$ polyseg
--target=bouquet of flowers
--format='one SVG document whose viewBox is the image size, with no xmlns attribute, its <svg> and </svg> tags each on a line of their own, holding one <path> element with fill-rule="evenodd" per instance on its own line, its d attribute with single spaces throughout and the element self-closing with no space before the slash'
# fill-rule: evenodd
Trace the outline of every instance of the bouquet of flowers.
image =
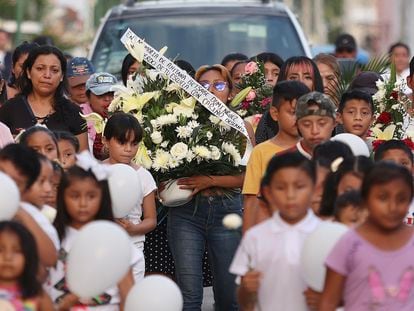
<svg viewBox="0 0 414 311">
<path fill-rule="evenodd" d="M 166 77 L 154 70 L 144 68 L 128 81 L 127 87 L 119 86 L 115 92 L 115 97 L 108 109 L 110 113 L 121 111 L 133 114 L 140 123 L 144 130 L 143 140 L 139 147 L 137 154 L 134 160 L 139 164 L 150 170 L 156 180 L 160 182 L 196 175 L 234 175 L 242 172 L 241 161 L 241 154 L 244 150 L 245 144 L 241 134 L 225 124 L 183 91 L 180 86 L 172 82 Z"/>
<path fill-rule="evenodd" d="M 237 87 L 242 90 L 242 95 L 245 98 L 235 108 L 237 113 L 242 117 L 248 118 L 251 117 L 249 121 L 255 121 L 251 124 L 254 126 L 256 122 L 258 123 L 263 112 L 267 110 L 272 101 L 273 89 L 271 85 L 266 84 L 266 81 L 264 71 L 264 66 L 263 62 L 257 61 L 251 61 L 245 65 L 245 74 L 242 75 L 241 80 Z"/>
<path fill-rule="evenodd" d="M 404 141 L 412 150 L 414 146 L 409 136 L 407 131 L 410 121 L 410 117 L 407 111 L 411 105 L 411 101 L 404 93 L 404 82 L 397 82 L 396 77 L 395 66 L 391 66 L 391 73 L 388 81 L 377 81 L 378 92 L 373 95 L 374 106 L 376 110 L 375 113 L 376 118 L 371 132 L 374 139 L 373 143 L 374 151 L 383 141 L 387 140 L 396 139 Z"/>
</svg>

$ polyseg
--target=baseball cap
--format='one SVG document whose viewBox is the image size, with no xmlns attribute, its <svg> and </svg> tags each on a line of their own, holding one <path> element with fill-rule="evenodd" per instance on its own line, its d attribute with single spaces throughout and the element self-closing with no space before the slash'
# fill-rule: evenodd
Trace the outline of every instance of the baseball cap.
<svg viewBox="0 0 414 311">
<path fill-rule="evenodd" d="M 357 47 L 356 42 L 353 36 L 349 34 L 342 34 L 338 36 L 335 41 L 335 47 L 337 51 L 343 49 L 356 50 Z"/>
<path fill-rule="evenodd" d="M 376 83 L 379 80 L 383 81 L 383 79 L 379 73 L 368 71 L 367 71 L 359 73 L 357 76 L 355 76 L 351 83 L 349 87 L 350 90 L 354 90 L 356 89 L 367 93 L 371 95 L 371 96 L 375 94 L 378 90 Z"/>
<path fill-rule="evenodd" d="M 336 119 L 336 106 L 328 96 L 322 93 L 314 91 L 316 92 L 311 92 L 304 95 L 299 98 L 297 102 L 296 108 L 296 112 L 295 112 L 297 120 L 307 116 L 317 115 L 318 116 L 325 116 L 330 117 Z M 315 105 L 319 108 L 316 109 L 309 109 L 309 107 Z"/>
<path fill-rule="evenodd" d="M 99 73 L 95 73 L 89 77 L 89 78 L 86 82 L 86 90 L 90 90 L 93 94 L 98 95 L 102 95 L 109 92 L 112 92 L 112 87 L 116 84 L 118 83 L 117 78 L 111 74 L 105 72 L 101 72 Z"/>
<path fill-rule="evenodd" d="M 85 83 L 88 79 L 95 71 L 95 70 L 91 62 L 87 58 L 83 57 L 73 57 L 67 64 L 67 73 L 66 73 L 68 80 L 70 86 L 74 86 Z"/>
</svg>

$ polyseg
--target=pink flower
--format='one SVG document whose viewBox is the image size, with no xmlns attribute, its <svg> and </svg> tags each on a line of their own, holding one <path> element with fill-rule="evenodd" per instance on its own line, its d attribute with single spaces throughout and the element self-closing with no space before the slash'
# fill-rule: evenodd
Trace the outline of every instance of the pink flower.
<svg viewBox="0 0 414 311">
<path fill-rule="evenodd" d="M 261 102 L 261 106 L 264 108 L 268 106 L 272 101 L 272 98 L 270 97 L 266 97 L 268 98 L 264 98 Z"/>
<path fill-rule="evenodd" d="M 252 90 L 251 90 L 246 97 L 246 101 L 253 101 L 256 97 L 256 93 Z"/>
<path fill-rule="evenodd" d="M 241 104 L 241 109 L 246 110 L 248 110 L 250 106 L 250 102 L 246 101 L 243 101 Z"/>
<path fill-rule="evenodd" d="M 250 63 L 246 64 L 245 69 L 245 73 L 249 75 L 251 75 L 258 71 L 258 67 L 256 63 L 257 62 L 248 62 Z"/>
</svg>

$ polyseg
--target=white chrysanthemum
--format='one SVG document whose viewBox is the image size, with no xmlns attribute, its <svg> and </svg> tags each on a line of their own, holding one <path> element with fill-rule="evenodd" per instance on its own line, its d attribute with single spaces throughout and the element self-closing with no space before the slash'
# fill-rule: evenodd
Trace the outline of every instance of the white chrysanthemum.
<svg viewBox="0 0 414 311">
<path fill-rule="evenodd" d="M 219 148 L 215 146 L 210 146 L 211 152 L 211 159 L 214 160 L 219 160 L 221 156 L 221 153 Z"/>
<path fill-rule="evenodd" d="M 207 131 L 206 134 L 207 139 L 210 140 L 212 139 L 213 135 L 210 131 Z"/>
<path fill-rule="evenodd" d="M 207 147 L 198 145 L 194 147 L 193 146 L 192 150 L 197 158 L 202 159 L 210 159 L 211 157 L 211 153 L 209 149 Z"/>
<path fill-rule="evenodd" d="M 380 90 L 386 89 L 385 88 L 385 82 L 383 80 L 379 79 L 376 81 L 376 85 L 379 91 Z"/>
<path fill-rule="evenodd" d="M 179 160 L 184 159 L 187 155 L 188 151 L 188 147 L 185 143 L 181 142 L 178 142 L 172 146 L 170 152 L 173 157 Z"/>
<path fill-rule="evenodd" d="M 159 126 L 157 122 L 157 120 L 150 120 L 150 122 L 153 128 L 158 128 Z"/>
<path fill-rule="evenodd" d="M 226 132 L 226 131 L 230 131 L 231 129 L 231 127 L 225 123 L 224 122 L 220 122 L 219 124 L 220 130 Z"/>
<path fill-rule="evenodd" d="M 162 74 L 158 71 L 153 69 L 147 69 L 145 72 L 146 76 L 152 81 L 156 81 L 159 75 L 160 75 Z"/>
<path fill-rule="evenodd" d="M 247 115 L 247 110 L 241 109 L 239 110 L 236 111 L 236 112 L 239 116 L 243 117 Z"/>
<path fill-rule="evenodd" d="M 159 170 L 163 171 L 168 170 L 171 157 L 169 153 L 165 151 L 161 150 L 157 150 L 155 158 L 153 162 L 153 167 L 155 171 L 159 171 Z"/>
<path fill-rule="evenodd" d="M 162 143 L 163 139 L 162 135 L 160 131 L 154 131 L 150 136 L 152 141 L 154 142 L 152 143 L 158 144 Z"/>
<path fill-rule="evenodd" d="M 161 127 L 172 124 L 176 124 L 178 121 L 177 117 L 173 114 L 166 114 L 168 115 L 163 115 L 159 116 L 156 120 L 156 124 L 160 127 Z"/>
<path fill-rule="evenodd" d="M 179 105 L 175 107 L 174 106 L 173 111 L 174 115 L 178 116 L 181 115 L 186 117 L 189 118 L 193 115 L 194 111 L 194 109 L 182 106 L 183 105 Z"/>
<path fill-rule="evenodd" d="M 194 152 L 190 150 L 187 152 L 186 159 L 186 161 L 189 163 L 194 160 L 195 156 Z"/>
<path fill-rule="evenodd" d="M 139 112 L 134 115 L 135 117 L 141 125 L 144 123 L 144 118 L 142 114 L 142 112 Z"/>
<path fill-rule="evenodd" d="M 210 121 L 214 124 L 219 124 L 221 121 L 219 118 L 213 115 L 212 114 L 209 118 Z"/>
<path fill-rule="evenodd" d="M 236 147 L 231 143 L 225 142 L 222 146 L 222 150 L 226 153 L 230 155 L 233 159 L 234 165 L 236 166 L 240 165 L 241 159 L 241 157 Z"/>
<path fill-rule="evenodd" d="M 197 113 L 193 113 L 191 116 L 191 117 L 193 120 L 197 120 L 199 116 Z"/>
<path fill-rule="evenodd" d="M 395 104 L 391 106 L 392 111 L 393 110 L 396 110 L 400 108 L 400 104 Z"/>
<path fill-rule="evenodd" d="M 196 121 L 192 120 L 194 121 L 189 121 L 187 125 L 188 126 L 193 129 L 201 125 Z"/>
<path fill-rule="evenodd" d="M 177 133 L 177 137 L 180 138 L 187 138 L 191 137 L 192 133 L 192 129 L 190 127 L 186 126 L 178 126 L 175 130 Z"/>
<path fill-rule="evenodd" d="M 181 90 L 181 86 L 179 84 L 175 83 L 171 83 L 166 87 L 164 89 L 165 91 L 170 92 L 179 91 Z"/>
<path fill-rule="evenodd" d="M 171 157 L 169 161 L 168 166 L 171 168 L 175 168 L 181 165 L 182 161 L 182 160 L 172 157 Z"/>
</svg>

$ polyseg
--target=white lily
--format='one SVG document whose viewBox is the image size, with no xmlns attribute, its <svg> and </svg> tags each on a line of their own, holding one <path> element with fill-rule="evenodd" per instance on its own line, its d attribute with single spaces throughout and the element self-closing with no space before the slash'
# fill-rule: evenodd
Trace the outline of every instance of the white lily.
<svg viewBox="0 0 414 311">
<path fill-rule="evenodd" d="M 130 96 L 122 98 L 122 104 L 123 108 L 122 108 L 125 113 L 127 113 L 133 110 L 141 111 L 145 104 L 149 101 L 155 96 L 157 92 L 147 92 L 145 93 L 139 94 L 135 94 L 135 96 Z"/>
<path fill-rule="evenodd" d="M 132 56 L 140 63 L 142 63 L 144 58 L 145 46 L 145 45 L 146 44 L 137 42 L 131 43 L 133 42 L 127 42 L 126 45 L 127 49 Z"/>
<path fill-rule="evenodd" d="M 91 113 L 86 115 L 80 113 L 80 116 L 86 120 L 87 121 L 93 123 L 96 133 L 101 134 L 99 133 L 103 133 L 105 126 L 106 122 L 104 118 L 98 114 L 94 112 Z"/>
<path fill-rule="evenodd" d="M 143 166 L 147 169 L 150 169 L 152 165 L 152 161 L 149 155 L 148 156 L 148 151 L 143 142 L 142 141 L 139 145 L 139 147 L 136 154 L 134 158 L 134 161 L 138 164 L 139 164 Z"/>
<path fill-rule="evenodd" d="M 161 49 L 160 49 L 159 53 L 160 55 L 164 55 L 165 53 L 168 49 L 168 48 L 169 47 L 165 46 Z"/>
<path fill-rule="evenodd" d="M 396 125 L 392 125 L 394 124 L 387 126 L 383 131 L 377 127 L 373 127 L 371 130 L 374 135 L 375 138 L 379 140 L 389 140 L 393 139 L 394 134 L 396 127 Z"/>
</svg>

